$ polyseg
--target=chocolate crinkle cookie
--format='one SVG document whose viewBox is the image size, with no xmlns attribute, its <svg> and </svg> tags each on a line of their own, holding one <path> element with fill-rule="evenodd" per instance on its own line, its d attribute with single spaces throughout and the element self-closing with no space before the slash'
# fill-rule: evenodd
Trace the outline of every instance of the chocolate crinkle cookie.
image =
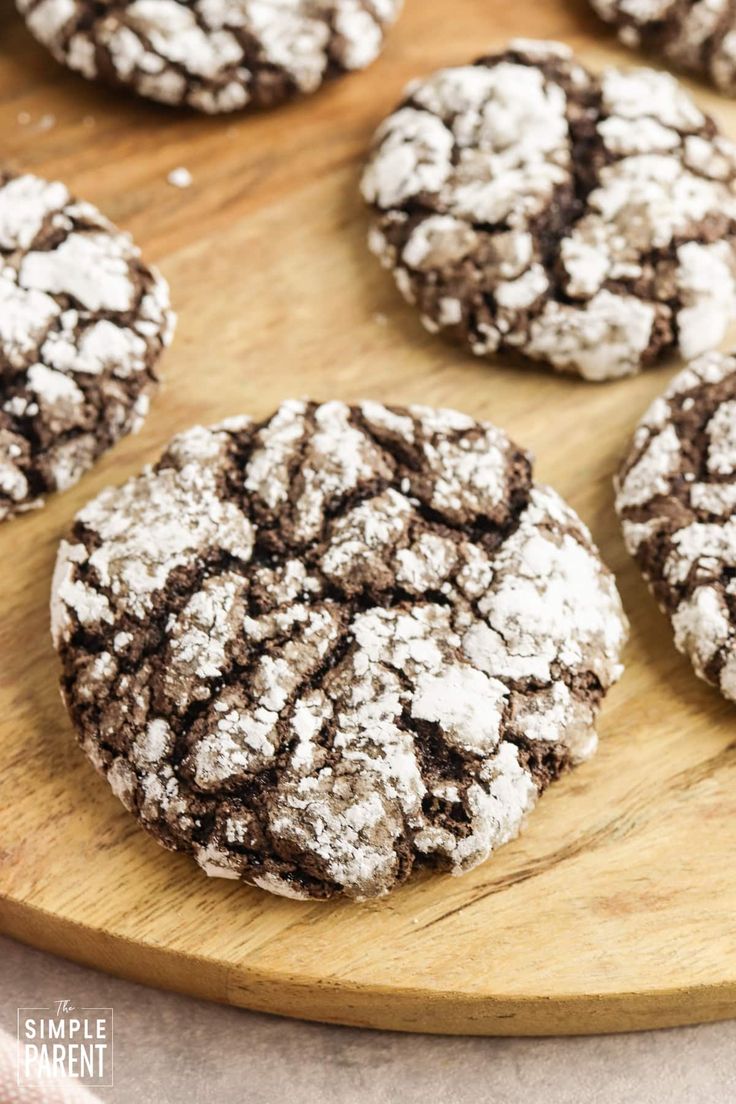
<svg viewBox="0 0 736 1104">
<path fill-rule="evenodd" d="M 617 479 L 617 506 L 628 550 L 634 556 L 661 607 L 671 620 L 678 649 L 689 656 L 698 675 L 736 701 L 736 358 L 713 352 L 695 361 L 676 376 L 662 396 L 654 401 L 638 426 L 630 450 Z"/>
<path fill-rule="evenodd" d="M 34 176 L 0 173 L 0 520 L 42 504 L 45 493 L 68 488 L 120 437 L 139 428 L 148 410 L 150 396 L 157 382 L 155 365 L 164 346 L 170 342 L 174 324 L 167 285 L 155 271 L 145 266 L 129 236 L 119 231 L 91 205 L 72 198 L 63 183 L 49 182 Z"/>
<path fill-rule="evenodd" d="M 375 213 L 369 243 L 430 331 L 446 334 L 479 355 L 514 354 L 595 380 L 628 375 L 674 348 L 689 358 L 716 347 L 736 313 L 736 151 L 670 75 L 646 69 L 625 72 L 609 68 L 597 77 L 578 64 L 564 45 L 516 40 L 507 51 L 466 66 L 442 70 L 409 86 L 403 103 L 378 129 L 361 188 Z"/>
<path fill-rule="evenodd" d="M 591 0 L 591 4 L 601 18 L 615 26 L 621 41 L 629 47 L 642 47 L 677 67 L 706 76 L 720 89 L 731 94 L 736 94 L 736 3 L 732 0 Z"/>
<path fill-rule="evenodd" d="M 166 847 L 191 853 L 207 874 L 237 879 L 292 898 L 373 897 L 387 893 L 419 865 L 461 874 L 515 835 L 546 784 L 596 750 L 595 718 L 606 690 L 618 676 L 626 626 L 616 587 L 579 519 L 552 489 L 532 483 L 529 458 L 494 427 L 449 410 L 289 401 L 264 423 L 238 417 L 209 429 L 195 428 L 175 438 L 158 463 L 121 487 L 106 490 L 80 512 L 58 555 L 52 598 L 52 635 L 63 665 L 62 693 L 85 751 L 127 808 Z"/>
<path fill-rule="evenodd" d="M 209 113 L 233 111 L 247 106 L 270 107 L 300 93 L 314 92 L 329 77 L 368 66 L 380 52 L 386 30 L 399 13 L 402 0 L 102 0 L 16 0 L 32 34 L 63 64 L 91 79 L 100 78 L 114 84 L 128 86 L 141 95 L 167 104 L 188 106 Z"/>
</svg>

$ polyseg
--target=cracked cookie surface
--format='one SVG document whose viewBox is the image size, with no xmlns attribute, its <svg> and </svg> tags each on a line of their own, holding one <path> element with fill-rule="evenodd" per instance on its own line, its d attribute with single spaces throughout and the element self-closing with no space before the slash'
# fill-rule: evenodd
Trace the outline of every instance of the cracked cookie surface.
<svg viewBox="0 0 736 1104">
<path fill-rule="evenodd" d="M 300 93 L 314 92 L 326 79 L 347 71 L 365 68 L 379 54 L 387 28 L 401 10 L 400 0 L 162 0 L 16 0 L 32 34 L 47 47 L 59 61 L 88 78 L 128 86 L 141 95 L 167 104 L 188 106 L 211 114 L 249 107 L 270 107 Z"/>
<path fill-rule="evenodd" d="M 736 93 L 736 0 L 589 0 L 600 17 L 617 28 L 619 39 L 627 46 L 642 48 L 678 67 L 707 77 L 720 89 L 732 95 Z"/>
<path fill-rule="evenodd" d="M 670 75 L 646 69 L 591 74 L 560 44 L 517 40 L 504 52 L 467 66 L 441 70 L 408 86 L 403 104 L 379 126 L 362 182 L 362 193 L 374 212 L 369 246 L 394 276 L 402 295 L 418 308 L 425 326 L 468 346 L 476 355 L 513 354 L 594 380 L 630 375 L 672 349 L 690 359 L 718 345 L 736 311 L 736 150 Z"/>
<path fill-rule="evenodd" d="M 516 834 L 541 790 L 564 769 L 594 754 L 596 716 L 605 691 L 618 676 L 626 626 L 615 584 L 578 517 L 551 489 L 532 483 L 530 459 L 492 425 L 446 410 L 288 401 L 265 423 L 238 418 L 208 429 L 197 427 L 175 438 L 159 462 L 121 487 L 106 490 L 81 511 L 59 552 L 52 593 L 52 632 L 63 665 L 62 692 L 84 749 L 129 810 L 164 846 L 191 853 L 208 874 L 242 880 L 282 895 L 305 898 L 380 896 L 406 879 L 417 864 L 462 874 Z"/>
<path fill-rule="evenodd" d="M 634 556 L 661 608 L 670 617 L 678 649 L 689 656 L 698 675 L 736 701 L 736 358 L 714 352 L 696 360 L 675 377 L 662 396 L 651 405 L 636 430 L 630 451 L 618 475 L 616 504 L 629 553 Z"/>
<path fill-rule="evenodd" d="M 89 204 L 72 198 L 64 185 L 32 176 L 0 173 L 0 520 L 41 504 L 46 493 L 68 488 L 120 437 L 139 428 L 148 410 L 150 396 L 157 382 L 155 366 L 163 347 L 169 343 L 174 328 L 167 285 L 155 271 L 143 265 L 136 245 Z"/>
</svg>

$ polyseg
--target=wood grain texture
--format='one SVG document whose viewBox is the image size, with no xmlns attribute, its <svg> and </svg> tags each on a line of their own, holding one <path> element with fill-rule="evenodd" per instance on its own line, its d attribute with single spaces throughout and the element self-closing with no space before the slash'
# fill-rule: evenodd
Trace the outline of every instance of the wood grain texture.
<svg viewBox="0 0 736 1104">
<path fill-rule="evenodd" d="M 379 64 L 272 115 L 207 119 L 171 112 L 88 84 L 56 67 L 26 33 L 8 0 L 0 0 L 0 131 L 8 164 L 60 178 L 130 231 L 170 281 L 181 325 L 165 364 L 167 381 L 142 434 L 119 445 L 77 488 L 0 531 L 0 929 L 20 939 L 131 978 L 249 1007 L 332 1022 L 438 1032 L 513 1034 L 612 1031 L 721 1018 L 736 1014 L 736 880 L 736 751 L 733 708 L 696 680 L 624 550 L 612 507 L 611 477 L 640 414 L 674 369 L 669 364 L 627 382 L 596 386 L 529 370 L 483 364 L 426 335 L 365 248 L 366 217 L 356 196 L 361 159 L 374 126 L 396 102 L 406 79 L 443 64 L 460 63 L 516 34 L 565 38 L 594 67 L 614 58 L 632 63 L 578 0 L 410 0 Z M 47 593 L 56 547 L 74 512 L 98 490 L 137 471 L 180 428 L 242 412 L 262 417 L 287 396 L 443 403 L 498 422 L 538 455 L 538 476 L 554 484 L 584 517 L 616 573 L 633 627 L 625 676 L 603 708 L 600 754 L 547 793 L 521 838 L 465 878 L 420 877 L 384 901 L 365 905 L 298 903 L 204 877 L 187 858 L 168 855 L 139 829 L 79 752 L 57 692 L 57 667 L 48 635 Z M 697 96 L 736 136 L 736 106 L 693 84 Z M 167 185 L 166 173 L 183 163 L 195 180 L 184 192 Z"/>
</svg>

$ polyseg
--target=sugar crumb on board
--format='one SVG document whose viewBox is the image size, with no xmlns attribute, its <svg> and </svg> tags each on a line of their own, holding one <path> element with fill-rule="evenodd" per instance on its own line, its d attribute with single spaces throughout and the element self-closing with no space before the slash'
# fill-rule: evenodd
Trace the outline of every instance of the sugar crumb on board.
<svg viewBox="0 0 736 1104">
<path fill-rule="evenodd" d="M 168 183 L 176 188 L 183 189 L 190 187 L 193 181 L 191 172 L 185 166 L 179 166 L 171 171 L 167 177 Z"/>
</svg>

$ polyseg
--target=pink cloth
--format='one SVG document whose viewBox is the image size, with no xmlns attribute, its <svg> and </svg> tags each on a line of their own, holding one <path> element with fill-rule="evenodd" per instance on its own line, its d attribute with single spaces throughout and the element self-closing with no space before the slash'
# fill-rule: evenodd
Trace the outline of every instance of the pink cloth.
<svg viewBox="0 0 736 1104">
<path fill-rule="evenodd" d="M 17 1041 L 6 1033 L 0 1030 L 0 1104 L 100 1104 L 99 1098 L 74 1080 L 52 1080 L 23 1082 L 18 1085 L 17 1076 Z"/>
</svg>

